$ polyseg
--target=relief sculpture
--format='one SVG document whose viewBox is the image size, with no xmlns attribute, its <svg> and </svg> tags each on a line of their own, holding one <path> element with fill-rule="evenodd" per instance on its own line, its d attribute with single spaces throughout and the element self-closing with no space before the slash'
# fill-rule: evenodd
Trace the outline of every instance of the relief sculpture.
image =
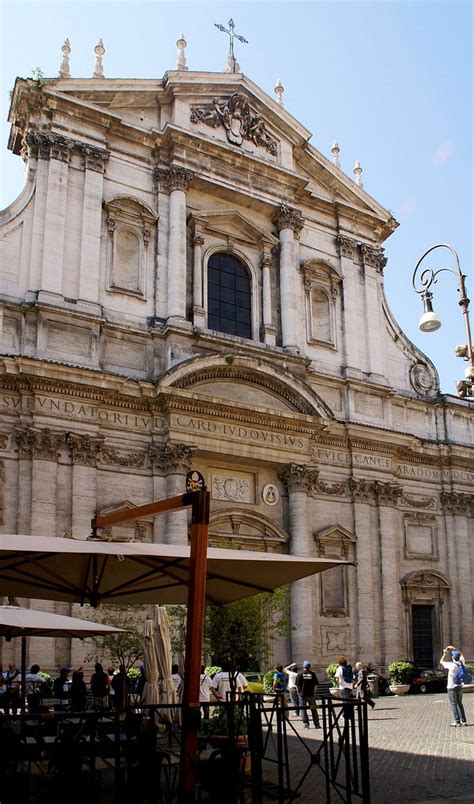
<svg viewBox="0 0 474 804">
<path fill-rule="evenodd" d="M 277 142 L 267 133 L 264 120 L 258 115 L 252 114 L 247 98 L 243 94 L 235 93 L 227 100 L 213 99 L 211 103 L 200 107 L 193 107 L 191 111 L 190 120 L 193 124 L 200 122 L 212 127 L 218 127 L 222 125 L 225 129 L 228 141 L 240 147 L 245 139 L 252 141 L 255 145 L 264 147 L 273 155 L 277 155 Z"/>
</svg>

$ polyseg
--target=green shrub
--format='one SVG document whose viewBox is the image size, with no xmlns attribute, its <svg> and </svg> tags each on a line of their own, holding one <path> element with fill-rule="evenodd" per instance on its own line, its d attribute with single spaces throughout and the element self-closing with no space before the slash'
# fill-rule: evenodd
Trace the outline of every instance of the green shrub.
<svg viewBox="0 0 474 804">
<path fill-rule="evenodd" d="M 325 671 L 326 674 L 333 686 L 337 686 L 336 677 L 336 671 L 338 667 L 339 666 L 337 662 L 333 662 L 326 666 Z"/>
<path fill-rule="evenodd" d="M 404 661 L 400 661 L 396 662 L 393 662 L 388 665 L 388 669 L 391 685 L 401 685 L 410 683 L 410 679 L 413 671 L 413 666 L 410 662 Z"/>
<path fill-rule="evenodd" d="M 264 691 L 264 693 L 269 694 L 273 692 L 273 677 L 275 670 L 269 670 L 264 674 L 262 679 Z"/>
<path fill-rule="evenodd" d="M 222 667 L 218 666 L 208 666 L 206 667 L 205 668 L 205 674 L 211 678 L 213 678 L 217 673 L 222 671 Z"/>
<path fill-rule="evenodd" d="M 53 680 L 52 676 L 45 672 L 39 670 L 38 675 L 44 679 L 44 683 L 42 692 L 44 697 L 52 697 L 53 691 Z"/>
<path fill-rule="evenodd" d="M 474 665 L 466 663 L 467 677 L 465 680 L 465 683 L 473 683 Z"/>
</svg>

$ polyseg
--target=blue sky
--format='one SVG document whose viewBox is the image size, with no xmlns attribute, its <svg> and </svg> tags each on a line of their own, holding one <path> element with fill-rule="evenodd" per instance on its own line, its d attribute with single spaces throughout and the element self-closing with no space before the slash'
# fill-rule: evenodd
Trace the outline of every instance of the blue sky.
<svg viewBox="0 0 474 804">
<path fill-rule="evenodd" d="M 433 360 L 440 374 L 442 391 L 455 394 L 454 382 L 463 376 L 465 363 L 454 356 L 454 345 L 466 342 L 454 276 L 443 273 L 434 289 L 434 303 L 445 324 L 439 332 L 425 336 L 416 329 L 422 304 L 411 288 L 411 272 L 422 253 L 436 242 L 450 242 L 458 251 L 472 297 L 474 293 L 472 273 L 472 67 L 472 2 L 418 0 L 393 2 L 264 2 L 135 2 L 5 2 L 0 0 L 0 23 L 2 52 L 0 89 L 2 129 L 0 154 L 1 186 L 0 208 L 7 206 L 18 194 L 24 181 L 22 160 L 7 153 L 9 92 L 17 76 L 29 77 L 36 66 L 47 76 L 57 75 L 64 38 L 70 37 L 72 75 L 91 77 L 94 63 L 93 48 L 101 36 L 105 44 L 104 70 L 106 77 L 160 77 L 176 64 L 176 40 L 182 31 L 187 39 L 187 63 L 191 70 L 223 71 L 227 53 L 227 38 L 214 27 L 214 22 L 226 23 L 233 16 L 237 31 L 250 40 L 247 46 L 236 42 L 236 54 L 243 72 L 272 96 L 276 78 L 283 82 L 285 108 L 313 132 L 312 144 L 329 158 L 332 139 L 339 140 L 341 167 L 351 176 L 356 158 L 362 163 L 364 189 L 393 213 L 401 225 L 385 244 L 388 261 L 385 284 L 389 306 L 407 335 Z M 435 268 L 452 266 L 448 252 L 438 251 L 426 265 Z"/>
</svg>

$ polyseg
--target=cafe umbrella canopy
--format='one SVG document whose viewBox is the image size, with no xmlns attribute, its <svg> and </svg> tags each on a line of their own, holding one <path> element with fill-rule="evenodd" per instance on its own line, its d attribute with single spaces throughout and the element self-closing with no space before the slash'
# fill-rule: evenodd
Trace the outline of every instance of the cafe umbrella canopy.
<svg viewBox="0 0 474 804">
<path fill-rule="evenodd" d="M 26 646 L 26 637 L 45 637 L 74 638 L 85 639 L 91 637 L 119 633 L 123 633 L 123 629 L 90 621 L 14 605 L 0 605 L 0 635 L 8 642 L 15 638 L 21 638 L 21 703 L 23 712 L 25 707 Z"/>
<path fill-rule="evenodd" d="M 183 696 L 183 729 L 180 802 L 193 801 L 196 778 L 196 758 L 199 722 L 199 677 L 205 599 L 214 603 L 225 604 L 260 592 L 271 591 L 283 585 L 350 562 L 297 556 L 208 548 L 210 493 L 204 488 L 171 498 L 156 500 L 138 507 L 95 517 L 92 521 L 93 535 L 101 528 L 150 515 L 154 516 L 191 507 L 191 547 L 179 545 L 101 542 L 94 539 L 86 541 L 47 537 L 0 535 L 0 585 L 4 594 L 85 603 L 97 606 L 102 602 L 129 603 L 187 603 L 186 657 Z"/>
<path fill-rule="evenodd" d="M 4 596 L 15 595 L 21 597 L 97 605 L 101 603 L 141 603 L 186 604 L 188 599 L 190 547 L 182 545 L 156 544 L 132 542 L 120 543 L 8 534 L 0 534 L 0 587 Z M 206 597 L 210 603 L 225 604 L 260 592 L 271 591 L 280 586 L 348 562 L 318 558 L 214 548 L 209 548 L 207 552 Z"/>
</svg>

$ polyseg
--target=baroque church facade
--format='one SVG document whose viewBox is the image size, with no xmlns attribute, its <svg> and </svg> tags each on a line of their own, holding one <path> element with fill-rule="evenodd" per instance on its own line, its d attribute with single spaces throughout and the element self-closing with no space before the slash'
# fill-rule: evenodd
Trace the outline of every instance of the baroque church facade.
<svg viewBox="0 0 474 804">
<path fill-rule="evenodd" d="M 17 79 L 12 98 L 10 149 L 25 161 L 26 183 L 20 196 L 0 215 L 1 364 L 0 445 L 1 531 L 87 539 L 93 515 L 184 492 L 187 472 L 201 471 L 211 493 L 210 544 L 346 559 L 354 562 L 294 584 L 291 591 L 292 636 L 285 657 L 324 666 L 342 653 L 386 667 L 388 661 L 407 658 L 428 667 L 436 663 L 443 644 L 461 644 L 467 657 L 474 657 L 472 404 L 440 394 L 436 369 L 400 330 L 385 301 L 383 243 L 397 225 L 390 213 L 309 143 L 310 132 L 276 101 L 240 73 L 191 72 L 181 66 L 160 80 L 71 78 L 65 69 L 57 80 Z M 102 533 L 103 538 L 131 538 L 170 543 L 188 540 L 183 512 Z M 62 640 L 41 640 L 35 654 L 45 667 L 74 666 L 77 648 Z M 3 664 L 14 658 L 14 645 L 2 646 Z M 57 611 L 70 612 L 67 604 L 54 604 Z"/>
</svg>

